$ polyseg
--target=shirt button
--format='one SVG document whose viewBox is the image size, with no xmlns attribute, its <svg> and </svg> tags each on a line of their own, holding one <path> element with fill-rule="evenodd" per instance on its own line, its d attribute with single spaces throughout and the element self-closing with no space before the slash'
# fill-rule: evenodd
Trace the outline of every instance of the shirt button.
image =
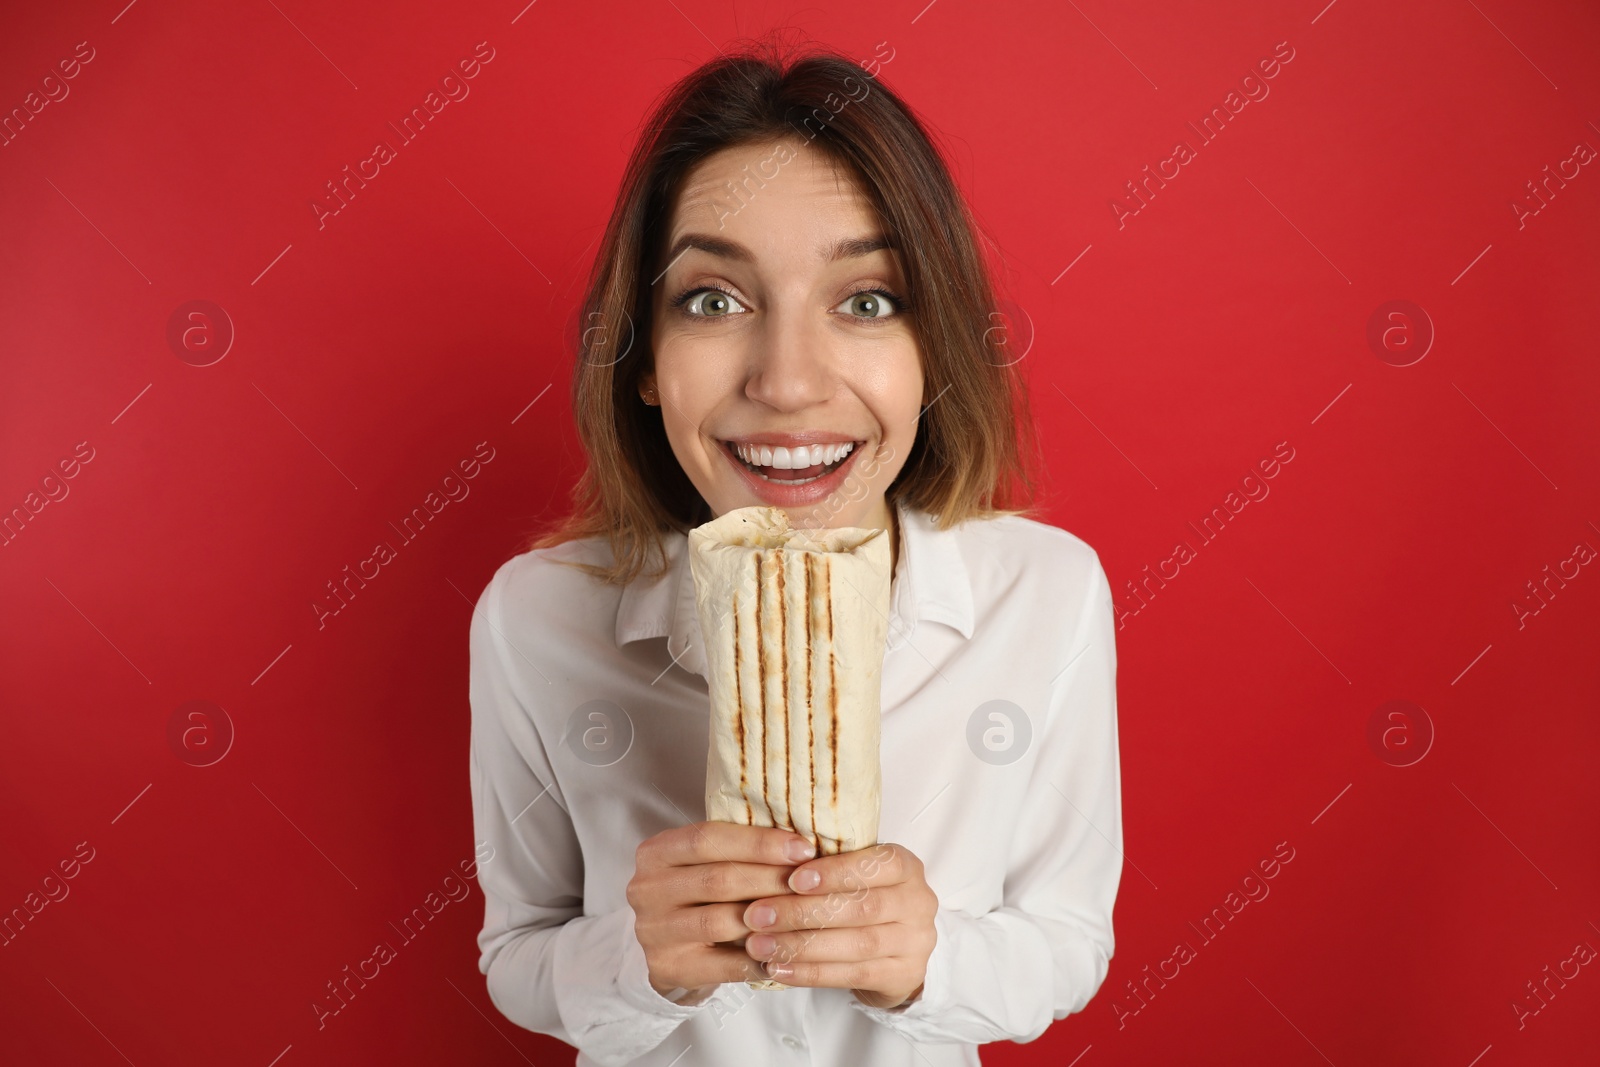
<svg viewBox="0 0 1600 1067">
<path fill-rule="evenodd" d="M 788 1048 L 795 1051 L 802 1051 L 805 1047 L 804 1042 L 792 1034 L 783 1034 L 780 1039 L 783 1044 Z"/>
</svg>

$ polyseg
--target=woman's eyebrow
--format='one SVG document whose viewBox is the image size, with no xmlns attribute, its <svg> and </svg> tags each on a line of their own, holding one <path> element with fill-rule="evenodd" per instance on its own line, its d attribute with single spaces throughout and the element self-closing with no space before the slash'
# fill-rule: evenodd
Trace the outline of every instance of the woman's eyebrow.
<svg viewBox="0 0 1600 1067">
<path fill-rule="evenodd" d="M 669 267 L 689 249 L 697 249 L 718 257 L 748 263 L 754 262 L 756 257 L 752 251 L 738 242 L 717 236 L 690 232 L 680 236 L 668 252 Z"/>
<path fill-rule="evenodd" d="M 886 236 L 879 234 L 868 237 L 846 238 L 841 240 L 830 250 L 825 250 L 825 261 L 832 262 L 842 259 L 865 256 L 876 251 L 890 249 L 894 247 Z"/>
<path fill-rule="evenodd" d="M 691 247 L 721 258 L 748 263 L 755 262 L 755 254 L 745 246 L 733 240 L 713 235 L 690 232 L 680 236 L 668 252 L 669 267 Z M 894 244 L 883 235 L 843 238 L 829 248 L 825 247 L 820 253 L 825 262 L 834 262 L 842 259 L 861 257 L 880 250 L 893 248 Z"/>
</svg>

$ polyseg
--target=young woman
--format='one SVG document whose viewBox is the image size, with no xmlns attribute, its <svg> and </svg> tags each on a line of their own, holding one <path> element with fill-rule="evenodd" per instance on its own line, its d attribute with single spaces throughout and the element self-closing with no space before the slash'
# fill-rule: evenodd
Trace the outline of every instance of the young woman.
<svg viewBox="0 0 1600 1067">
<path fill-rule="evenodd" d="M 478 873 L 487 908 L 478 944 L 492 1002 L 513 1022 L 577 1046 L 582 1064 L 978 1064 L 978 1043 L 1030 1040 L 1089 1001 L 1107 974 L 1122 855 L 1112 596 L 1096 552 L 1076 536 L 1025 516 L 1031 484 L 1026 396 L 993 311 L 992 287 L 965 204 L 923 127 L 867 65 L 822 51 L 799 57 L 752 52 L 716 59 L 682 81 L 661 101 L 629 163 L 586 295 L 571 402 L 587 461 L 568 520 L 500 567 L 481 595 L 471 626 L 471 776 L 476 834 L 494 850 Z M 688 530 L 734 508 L 781 505 L 796 526 L 880 528 L 892 538 L 891 614 L 882 675 L 880 846 L 817 858 L 794 832 L 703 820 L 710 705 L 685 538 Z M 770 976 L 791 988 L 755 991 L 746 983 Z"/>
</svg>

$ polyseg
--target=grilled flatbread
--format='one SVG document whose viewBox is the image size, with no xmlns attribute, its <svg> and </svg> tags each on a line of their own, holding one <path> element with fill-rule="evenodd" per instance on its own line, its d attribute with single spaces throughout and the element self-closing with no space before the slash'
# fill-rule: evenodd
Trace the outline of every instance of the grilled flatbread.
<svg viewBox="0 0 1600 1067">
<path fill-rule="evenodd" d="M 689 532 L 690 561 L 707 664 L 711 716 L 705 799 L 707 819 L 793 830 L 814 843 L 820 856 L 852 851 L 876 844 L 881 794 L 879 753 L 881 674 L 887 634 L 891 577 L 889 532 L 853 526 L 822 531 L 793 528 L 782 508 L 758 506 L 734 510 Z M 788 988 L 779 982 L 749 982 L 754 988 Z"/>
</svg>

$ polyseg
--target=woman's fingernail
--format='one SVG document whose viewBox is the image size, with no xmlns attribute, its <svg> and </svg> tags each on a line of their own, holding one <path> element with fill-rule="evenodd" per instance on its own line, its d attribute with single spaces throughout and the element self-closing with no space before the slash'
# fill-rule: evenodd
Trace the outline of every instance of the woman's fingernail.
<svg viewBox="0 0 1600 1067">
<path fill-rule="evenodd" d="M 779 964 L 773 961 L 768 961 L 763 965 L 769 977 L 776 978 L 788 977 L 792 975 L 792 967 Z"/>
<path fill-rule="evenodd" d="M 752 908 L 748 914 L 749 925 L 753 928 L 767 927 L 776 921 L 776 913 L 774 908 L 764 905 Z"/>
<path fill-rule="evenodd" d="M 799 839 L 793 839 L 787 844 L 786 855 L 795 862 L 802 862 L 815 856 L 815 847 L 811 842 Z"/>
<path fill-rule="evenodd" d="M 789 880 L 790 887 L 796 891 L 804 891 L 816 888 L 820 884 L 821 878 L 819 873 L 813 869 L 797 870 Z"/>
<path fill-rule="evenodd" d="M 749 954 L 759 959 L 771 955 L 776 947 L 776 939 L 770 935 L 762 934 L 752 934 L 747 939 L 746 946 Z"/>
</svg>

